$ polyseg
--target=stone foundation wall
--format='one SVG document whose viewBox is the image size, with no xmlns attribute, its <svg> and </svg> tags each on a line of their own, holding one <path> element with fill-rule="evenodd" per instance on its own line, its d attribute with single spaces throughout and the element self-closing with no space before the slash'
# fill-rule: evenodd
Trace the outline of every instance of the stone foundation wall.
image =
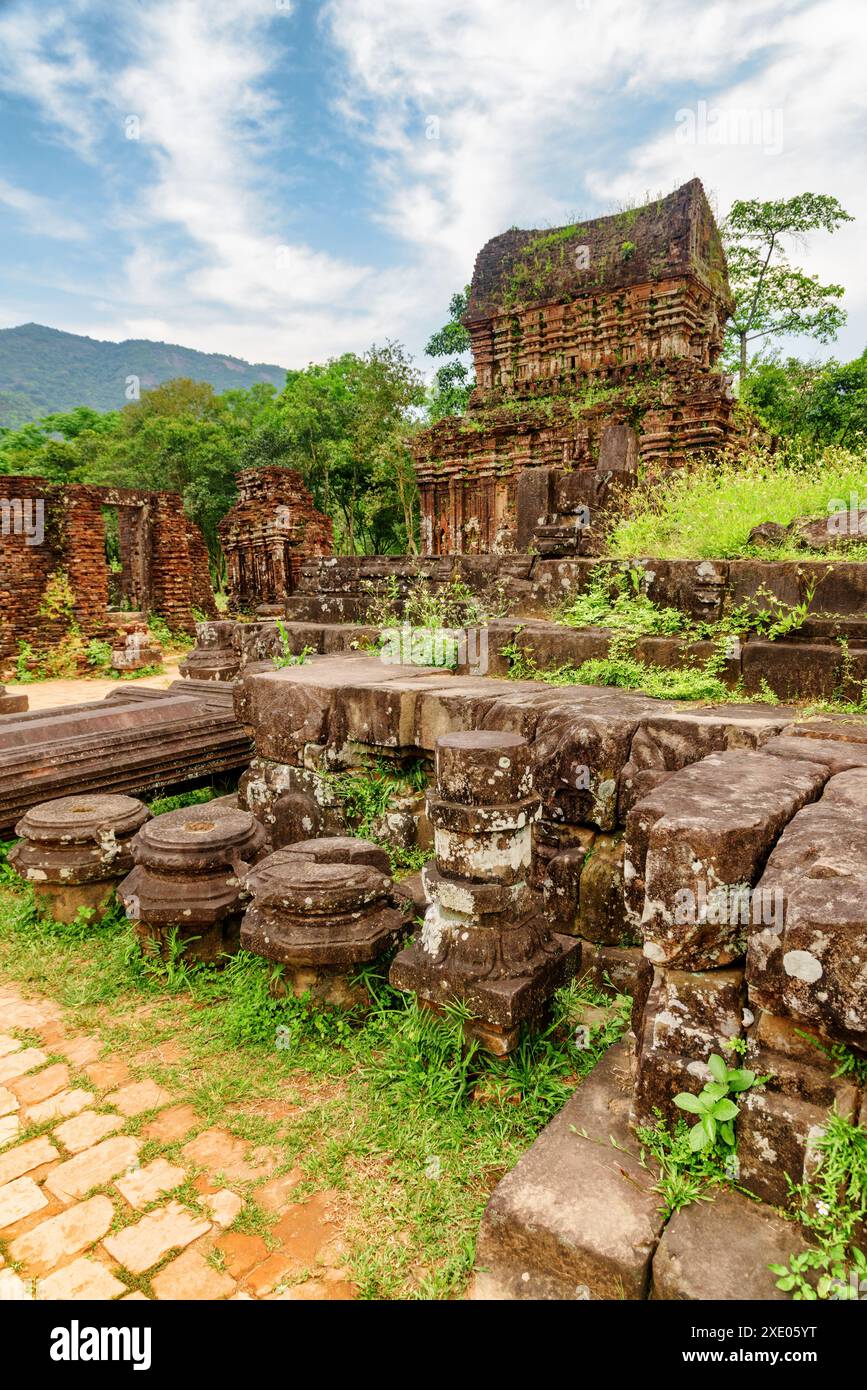
<svg viewBox="0 0 867 1390">
<path fill-rule="evenodd" d="M 333 833 L 337 814 L 328 773 L 379 758 L 401 765 L 432 757 L 439 736 L 463 730 L 505 731 L 528 739 L 541 814 L 536 827 L 532 884 L 553 931 L 581 940 L 582 969 L 635 994 L 632 1105 L 634 1123 L 655 1122 L 656 1111 L 671 1116 L 674 1093 L 699 1090 L 708 1078 L 707 1057 L 733 1043 L 768 1081 L 746 1097 L 738 1124 L 741 1177 L 758 1196 L 775 1203 L 785 1200 L 787 1174 L 798 1183 L 810 1166 L 811 1146 L 833 1101 L 843 1113 L 856 1116 L 863 1097 L 855 1081 L 837 1077 L 827 1048 L 841 1043 L 867 1056 L 867 892 L 863 877 L 863 821 L 867 803 L 867 722 L 802 717 L 790 707 L 736 706 L 688 708 L 631 692 L 466 678 L 409 667 L 388 667 L 364 654 L 315 659 L 300 668 L 246 674 L 235 692 L 238 717 L 255 735 L 257 755 L 244 786 L 249 805 L 268 818 Z M 418 831 L 425 831 L 423 807 L 414 810 Z"/>
</svg>

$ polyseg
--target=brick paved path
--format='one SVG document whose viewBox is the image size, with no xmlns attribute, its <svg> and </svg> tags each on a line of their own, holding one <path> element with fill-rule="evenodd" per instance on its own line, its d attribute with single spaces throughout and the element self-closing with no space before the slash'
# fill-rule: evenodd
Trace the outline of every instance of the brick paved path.
<svg viewBox="0 0 867 1390">
<path fill-rule="evenodd" d="M 333 1210 L 337 1194 L 321 1192 L 302 1202 L 292 1199 L 302 1171 L 273 1175 L 275 1156 L 267 1149 L 255 1149 L 220 1127 L 207 1127 L 192 1108 L 149 1079 L 139 1079 L 121 1056 L 103 1056 L 99 1038 L 67 1031 L 61 1006 L 24 996 L 13 987 L 0 984 L 0 1299 L 348 1299 L 355 1295 L 343 1266 L 344 1250 Z M 255 1235 L 231 1229 L 244 1204 L 233 1184 L 251 1195 L 262 1217 Z M 177 1159 L 138 1160 L 146 1141 L 180 1146 Z M 22 1031 L 40 1036 L 40 1045 L 28 1045 L 13 1035 Z M 143 1126 L 135 1125 L 135 1117 L 154 1112 Z"/>
</svg>

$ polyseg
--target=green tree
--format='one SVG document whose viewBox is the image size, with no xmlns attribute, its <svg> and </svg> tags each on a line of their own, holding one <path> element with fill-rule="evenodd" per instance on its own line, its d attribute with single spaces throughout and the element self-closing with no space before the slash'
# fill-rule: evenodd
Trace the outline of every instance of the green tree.
<svg viewBox="0 0 867 1390">
<path fill-rule="evenodd" d="M 449 415 L 463 415 L 476 382 L 465 362 L 461 360 L 470 350 L 470 335 L 461 321 L 468 308 L 470 287 L 466 286 L 463 290 L 453 294 L 449 304 L 449 321 L 431 336 L 425 347 L 425 355 L 433 357 L 444 357 L 450 359 L 437 368 L 428 399 L 428 416 L 431 424 Z"/>
<path fill-rule="evenodd" d="M 744 385 L 741 398 L 771 431 L 783 437 L 798 437 L 809 440 L 818 447 L 830 444 L 853 444 L 867 440 L 867 351 L 847 364 L 834 360 L 805 362 L 795 358 L 762 360 L 754 363 Z"/>
<path fill-rule="evenodd" d="M 363 357 L 350 353 L 287 375 L 287 382 L 279 401 L 279 413 L 287 448 L 285 456 L 303 475 L 319 507 L 334 518 L 339 546 L 352 554 L 360 548 L 391 549 L 400 533 L 409 549 L 414 546 L 415 481 L 406 441 L 413 428 L 413 414 L 424 401 L 423 381 L 401 345 L 389 342 L 383 347 L 372 347 Z"/>
<path fill-rule="evenodd" d="M 736 307 L 727 331 L 726 361 L 738 371 L 741 384 L 748 377 L 750 344 L 789 335 L 810 336 L 823 343 L 833 340 L 847 317 L 838 302 L 845 292 L 841 285 L 824 284 L 787 260 L 787 242 L 804 243 L 807 234 L 820 229 L 833 234 L 842 223 L 853 220 L 833 196 L 805 193 L 786 200 L 736 200 L 722 226 L 730 280 Z"/>
</svg>

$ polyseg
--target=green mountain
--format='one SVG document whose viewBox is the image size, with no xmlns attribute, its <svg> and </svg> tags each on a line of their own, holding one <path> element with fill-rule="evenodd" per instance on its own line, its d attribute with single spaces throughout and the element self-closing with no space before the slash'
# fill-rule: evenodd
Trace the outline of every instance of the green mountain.
<svg viewBox="0 0 867 1390">
<path fill-rule="evenodd" d="M 127 405 L 127 378 L 137 376 L 142 390 L 180 376 L 211 383 L 218 394 L 232 388 L 247 389 L 257 382 L 269 382 L 280 388 L 285 384 L 285 369 L 272 364 L 253 364 L 225 354 L 205 353 L 176 345 L 147 340 L 101 341 L 31 323 L 0 331 L 0 426 L 18 426 L 48 414 L 86 405 L 103 412 Z"/>
</svg>

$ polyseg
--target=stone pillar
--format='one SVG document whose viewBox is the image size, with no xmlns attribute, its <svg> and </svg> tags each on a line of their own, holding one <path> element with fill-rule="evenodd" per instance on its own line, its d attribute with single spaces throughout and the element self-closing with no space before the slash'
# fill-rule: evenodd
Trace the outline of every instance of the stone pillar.
<svg viewBox="0 0 867 1390">
<path fill-rule="evenodd" d="M 150 811 L 141 801 L 121 795 L 84 795 L 43 802 L 30 809 L 14 828 L 20 840 L 9 853 L 9 860 L 20 875 L 32 885 L 37 899 L 57 922 L 72 922 L 82 907 L 103 915 L 113 898 L 115 887 L 133 866 L 131 847 L 134 836 L 150 817 Z"/>
<path fill-rule="evenodd" d="M 166 957 L 172 932 L 185 948 L 185 958 L 214 962 L 220 955 L 237 950 L 241 919 L 246 901 L 241 881 L 265 848 L 265 832 L 252 815 L 224 804 L 207 803 L 176 810 L 153 819 L 136 837 L 132 849 L 135 866 L 118 888 L 118 894 L 145 950 Z"/>
<path fill-rule="evenodd" d="M 233 681 L 240 671 L 241 659 L 236 647 L 237 631 L 238 624 L 233 621 L 196 622 L 196 645 L 179 665 L 180 675 L 200 680 Z"/>
<path fill-rule="evenodd" d="M 351 983 L 360 966 L 374 961 L 395 943 L 404 925 L 404 915 L 393 903 L 387 856 L 377 846 L 347 837 L 333 837 L 299 843 L 273 852 L 248 873 L 245 882 L 254 899 L 244 917 L 241 930 L 241 946 L 278 964 L 281 968 L 276 980 L 277 991 L 301 995 L 309 991 L 323 1002 L 345 1006 L 366 1002 L 366 990 Z"/>
<path fill-rule="evenodd" d="M 420 939 L 396 957 L 389 976 L 395 987 L 416 993 L 424 1004 L 437 1010 L 448 1001 L 461 1000 L 475 1016 L 466 1025 L 467 1034 L 497 1055 L 505 1055 L 518 1044 L 521 1023 L 539 1021 L 552 995 L 575 970 L 580 951 L 579 941 L 552 933 L 537 909 L 529 884 L 533 850 L 533 826 L 540 813 L 540 800 L 534 795 L 528 742 L 521 736 L 503 731 L 460 732 L 438 738 L 436 750 L 436 794 L 429 798 L 428 813 L 435 832 L 436 865 L 423 871 L 429 905 Z"/>
</svg>

